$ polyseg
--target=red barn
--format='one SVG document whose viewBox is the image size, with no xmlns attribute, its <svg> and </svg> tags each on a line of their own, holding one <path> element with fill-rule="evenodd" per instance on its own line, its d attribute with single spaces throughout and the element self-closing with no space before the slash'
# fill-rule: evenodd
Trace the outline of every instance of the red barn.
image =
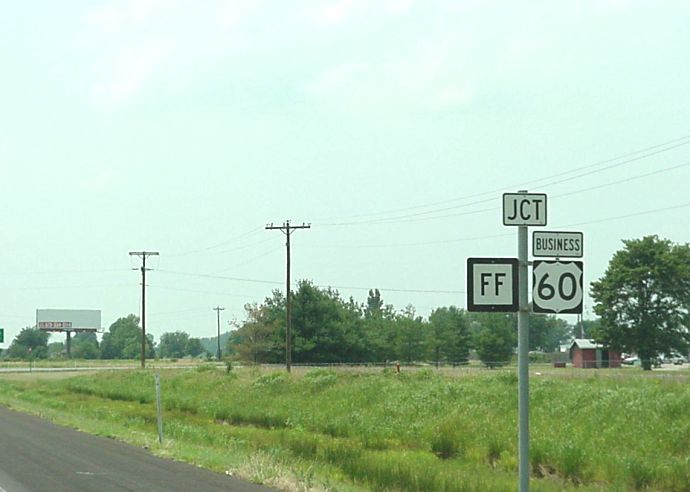
<svg viewBox="0 0 690 492">
<path fill-rule="evenodd" d="M 585 368 L 620 368 L 622 359 L 620 352 L 607 348 L 600 344 L 588 339 L 574 339 L 571 344 L 569 350 L 571 359 L 574 367 Z"/>
</svg>

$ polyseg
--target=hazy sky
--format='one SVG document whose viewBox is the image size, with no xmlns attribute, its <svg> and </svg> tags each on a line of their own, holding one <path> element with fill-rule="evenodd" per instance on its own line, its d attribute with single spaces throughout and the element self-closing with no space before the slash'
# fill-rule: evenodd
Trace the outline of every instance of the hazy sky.
<svg viewBox="0 0 690 492">
<path fill-rule="evenodd" d="M 284 284 L 285 260 L 284 235 L 263 229 L 267 222 L 312 222 L 312 228 L 293 234 L 293 278 L 336 287 L 343 296 L 365 301 L 367 288 L 380 287 L 384 301 L 401 309 L 410 302 L 425 317 L 432 308 L 451 304 L 465 307 L 465 263 L 468 256 L 516 256 L 516 230 L 501 225 L 501 193 L 525 188 L 549 194 L 549 229 L 584 231 L 586 282 L 599 278 L 623 239 L 655 234 L 682 243 L 690 241 L 690 63 L 689 2 L 583 1 L 257 1 L 98 0 L 58 2 L 7 2 L 0 18 L 0 168 L 2 249 L 0 271 L 0 325 L 6 329 L 5 348 L 22 327 L 35 324 L 35 308 L 102 308 L 105 329 L 117 318 L 140 310 L 140 274 L 129 250 L 159 250 L 147 279 L 147 329 L 158 339 L 165 331 L 184 330 L 195 336 L 212 336 L 216 332 L 214 305 L 224 305 L 223 320 L 244 320 L 244 303 L 259 301 Z"/>
</svg>

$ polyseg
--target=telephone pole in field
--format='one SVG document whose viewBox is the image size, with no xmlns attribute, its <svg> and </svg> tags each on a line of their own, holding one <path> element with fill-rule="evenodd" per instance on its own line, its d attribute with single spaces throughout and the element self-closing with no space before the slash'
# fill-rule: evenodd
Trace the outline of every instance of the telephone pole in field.
<svg viewBox="0 0 690 492">
<path fill-rule="evenodd" d="M 220 332 L 220 311 L 224 310 L 226 308 L 218 306 L 212 309 L 217 312 L 217 360 L 220 361 L 221 359 Z"/>
<path fill-rule="evenodd" d="M 279 230 L 285 234 L 286 238 L 286 251 L 287 255 L 286 268 L 286 368 L 289 373 L 291 370 L 291 312 L 292 304 L 291 297 L 290 274 L 290 237 L 291 233 L 298 229 L 309 229 L 311 224 L 304 224 L 295 226 L 290 224 L 290 220 L 286 220 L 282 226 L 274 226 L 272 223 L 264 227 L 268 230 Z"/>
<path fill-rule="evenodd" d="M 146 259 L 150 256 L 158 256 L 160 252 L 140 251 L 129 252 L 129 256 L 139 256 L 142 260 L 142 265 L 140 268 L 142 275 L 142 295 L 141 308 L 142 337 L 141 341 L 142 345 L 141 352 L 141 368 L 145 369 L 146 347 L 146 330 L 145 303 L 146 271 L 152 270 L 150 268 L 146 268 Z M 138 268 L 134 268 L 136 271 Z"/>
</svg>

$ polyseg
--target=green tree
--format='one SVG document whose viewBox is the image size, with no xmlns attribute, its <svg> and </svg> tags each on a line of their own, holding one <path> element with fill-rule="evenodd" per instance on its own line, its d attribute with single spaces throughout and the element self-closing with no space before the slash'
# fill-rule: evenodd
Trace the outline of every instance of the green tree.
<svg viewBox="0 0 690 492">
<path fill-rule="evenodd" d="M 31 358 L 35 359 L 38 358 L 42 359 L 48 357 L 48 340 L 50 336 L 48 332 L 35 328 L 26 327 L 15 337 L 7 351 L 6 356 L 10 358 L 17 358 L 26 359 Z"/>
<path fill-rule="evenodd" d="M 558 350 L 560 344 L 570 339 L 571 335 L 571 328 L 565 320 L 558 318 L 554 315 L 549 315 L 531 314 L 529 320 L 529 346 L 530 350 L 536 350 L 546 352 L 553 352 Z"/>
<path fill-rule="evenodd" d="M 377 289 L 370 290 L 365 304 L 363 312 L 362 329 L 362 338 L 365 348 L 364 360 L 370 361 L 381 362 L 397 358 L 395 351 L 396 337 L 397 337 L 395 320 L 396 314 L 392 305 L 388 304 L 384 304 L 380 291 Z"/>
<path fill-rule="evenodd" d="M 596 333 L 600 326 L 601 322 L 601 318 L 597 318 L 593 320 L 582 320 L 582 329 L 584 338 L 592 338 L 595 336 L 592 334 Z M 580 337 L 580 327 L 576 325 L 573 329 L 574 333 L 578 339 Z"/>
<path fill-rule="evenodd" d="M 71 354 L 73 358 L 84 359 L 98 359 L 101 355 L 96 333 L 92 332 L 80 332 L 75 335 L 71 342 Z"/>
<path fill-rule="evenodd" d="M 425 348 L 424 343 L 428 326 L 421 317 L 417 316 L 413 306 L 409 305 L 400 313 L 396 316 L 394 325 L 396 330 L 395 349 L 395 358 L 407 362 L 417 361 L 423 359 L 425 355 Z"/>
<path fill-rule="evenodd" d="M 662 353 L 676 351 L 685 353 L 690 345 L 690 265 L 690 245 L 676 245 L 665 239 L 660 239 L 656 236 L 646 236 L 641 239 L 623 240 L 624 248 L 614 254 L 603 277 L 591 284 L 591 295 L 595 302 L 594 311 L 602 320 L 594 335 L 597 340 L 615 349 L 638 353 L 643 370 L 651 370 L 652 360 Z"/>
<path fill-rule="evenodd" d="M 474 313 L 482 316 L 477 316 L 478 328 L 476 333 L 474 342 L 477 353 L 480 359 L 487 367 L 492 368 L 498 367 L 508 363 L 513 355 L 516 344 L 516 334 L 514 318 L 513 314 L 493 313 Z"/>
<path fill-rule="evenodd" d="M 267 302 L 261 305 L 255 303 L 245 304 L 246 320 L 239 329 L 232 333 L 228 340 L 227 352 L 235 354 L 236 359 L 250 362 L 257 364 L 268 362 L 279 362 L 284 360 L 284 331 L 282 327 L 285 323 L 279 318 L 282 310 L 275 308 L 281 304 L 274 292 L 273 302 Z M 283 360 L 280 359 L 282 353 Z"/>
<path fill-rule="evenodd" d="M 343 362 L 364 360 L 366 352 L 361 334 L 360 310 L 354 301 L 346 302 L 340 296 L 337 290 L 329 288 L 322 289 L 314 286 L 311 282 L 304 280 L 299 282 L 293 300 L 293 318 L 292 325 L 294 338 L 293 345 L 293 362 Z"/>
<path fill-rule="evenodd" d="M 111 325 L 108 332 L 104 334 L 101 346 L 101 358 L 106 359 L 136 359 L 141 357 L 141 343 L 142 331 L 139 325 L 139 319 L 135 314 L 131 314 L 126 317 L 120 318 Z M 146 340 L 146 354 L 147 358 L 153 358 L 155 355 L 152 336 L 147 333 Z"/>
<path fill-rule="evenodd" d="M 186 345 L 185 350 L 185 354 L 192 357 L 197 357 L 204 353 L 205 351 L 201 342 L 199 338 L 189 338 Z"/>
<path fill-rule="evenodd" d="M 431 357 L 435 362 L 437 366 L 443 361 L 455 363 L 466 363 L 469 359 L 469 353 L 471 346 L 471 339 L 469 331 L 469 327 L 462 310 L 454 306 L 434 309 L 429 317 L 429 326 L 427 330 L 427 343 Z"/>
<path fill-rule="evenodd" d="M 168 332 L 163 334 L 160 339 L 158 347 L 158 353 L 160 357 L 167 358 L 183 358 L 187 353 L 187 348 L 190 338 L 187 333 L 180 331 Z"/>
<path fill-rule="evenodd" d="M 47 347 L 47 358 L 60 358 L 64 357 L 65 353 L 65 344 L 62 342 L 50 342 Z"/>
</svg>

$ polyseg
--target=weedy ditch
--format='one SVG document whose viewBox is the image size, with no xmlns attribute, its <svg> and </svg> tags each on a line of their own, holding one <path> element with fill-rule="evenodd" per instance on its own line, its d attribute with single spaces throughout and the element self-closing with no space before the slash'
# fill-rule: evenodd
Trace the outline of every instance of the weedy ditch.
<svg viewBox="0 0 690 492">
<path fill-rule="evenodd" d="M 237 369 L 230 372 L 207 369 L 195 371 L 161 371 L 167 445 L 158 451 L 217 469 L 249 470 L 247 463 L 274 461 L 273 469 L 299 477 L 340 489 L 435 491 L 515 490 L 517 475 L 517 402 L 514 375 L 502 372 L 445 377 L 432 370 L 402 373 L 352 373 L 318 369 L 297 377 L 281 371 L 265 372 Z M 690 415 L 681 409 L 690 407 L 690 389 L 684 381 L 631 377 L 623 379 L 542 377 L 531 381 L 531 462 L 533 490 L 652 490 L 677 492 L 690 490 Z M 35 382 L 0 382 L 0 401 L 59 416 L 69 415 L 108 426 L 108 434 L 155 440 L 155 418 L 153 376 L 147 371 L 120 371 L 55 381 Z M 273 483 L 281 484 L 279 477 L 263 477 Z"/>
</svg>

